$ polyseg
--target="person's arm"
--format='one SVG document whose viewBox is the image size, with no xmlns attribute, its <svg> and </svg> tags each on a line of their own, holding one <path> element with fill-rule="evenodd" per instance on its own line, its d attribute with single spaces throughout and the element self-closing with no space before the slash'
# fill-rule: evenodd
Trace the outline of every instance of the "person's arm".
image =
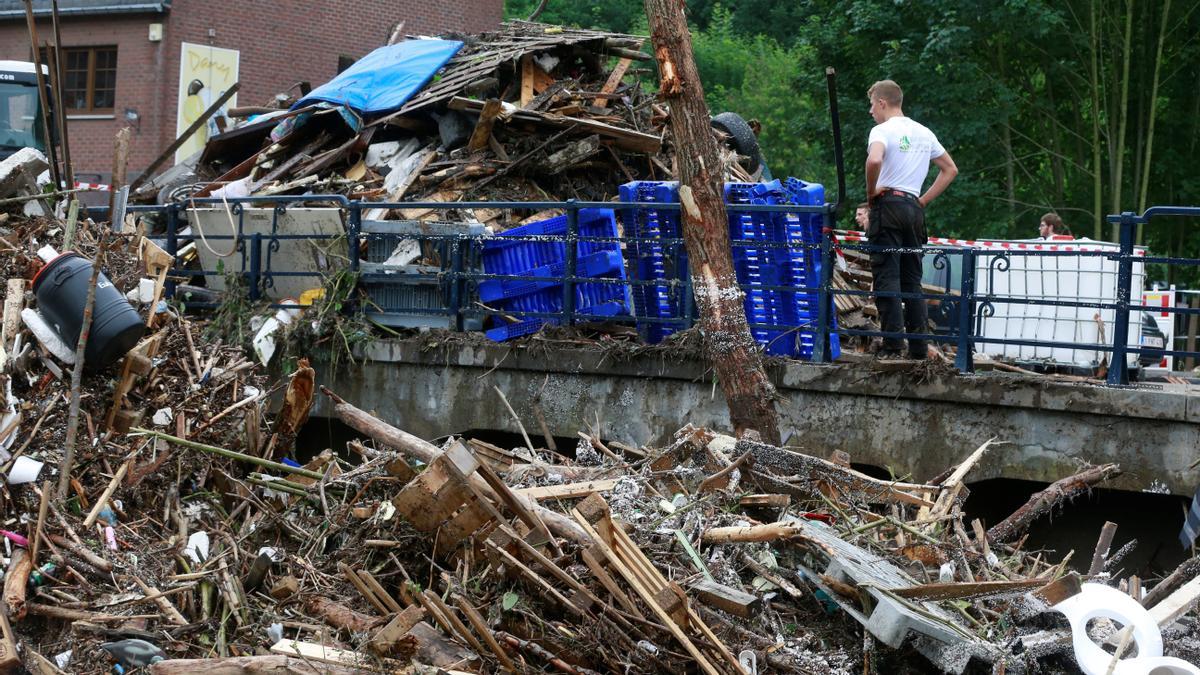
<svg viewBox="0 0 1200 675">
<path fill-rule="evenodd" d="M 939 196 L 950 184 L 958 174 L 957 166 L 948 152 L 946 152 L 931 161 L 939 168 L 939 174 L 931 186 L 919 199 L 923 208 Z"/>
<path fill-rule="evenodd" d="M 880 142 L 874 142 L 869 145 L 868 155 L 865 166 L 866 184 L 866 193 L 868 201 L 872 201 L 878 189 L 877 183 L 882 167 L 885 149 L 885 145 Z"/>
</svg>

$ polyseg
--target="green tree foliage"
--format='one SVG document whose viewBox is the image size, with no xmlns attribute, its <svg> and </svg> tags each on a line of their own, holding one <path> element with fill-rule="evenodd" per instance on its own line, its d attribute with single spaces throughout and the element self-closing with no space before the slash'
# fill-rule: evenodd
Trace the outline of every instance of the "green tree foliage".
<svg viewBox="0 0 1200 675">
<path fill-rule="evenodd" d="M 865 91 L 876 79 L 893 78 L 905 89 L 905 113 L 931 127 L 953 155 L 962 172 L 950 191 L 929 209 L 930 227 L 935 234 L 977 237 L 1031 237 L 1042 212 L 1057 211 L 1078 235 L 1112 237 L 1102 223 L 1106 214 L 1158 204 L 1200 204 L 1200 180 L 1193 166 L 1200 134 L 1200 3 L 1176 0 L 862 0 L 688 0 L 696 55 L 711 110 L 731 110 L 762 122 L 761 146 L 774 173 L 835 184 L 823 67 L 836 67 L 851 201 L 863 199 L 865 142 L 871 125 Z M 550 0 L 541 20 L 627 32 L 645 33 L 642 0 L 609 0 L 603 3 Z M 1146 228 L 1143 241 L 1157 253 L 1200 257 L 1200 237 L 1190 236 L 1197 220 L 1163 219 Z M 507 13 L 519 19 L 529 15 L 538 0 L 509 0 Z M 1162 270 L 1151 270 L 1150 278 L 1164 278 Z M 1195 270 L 1176 281 L 1195 280 Z"/>
</svg>

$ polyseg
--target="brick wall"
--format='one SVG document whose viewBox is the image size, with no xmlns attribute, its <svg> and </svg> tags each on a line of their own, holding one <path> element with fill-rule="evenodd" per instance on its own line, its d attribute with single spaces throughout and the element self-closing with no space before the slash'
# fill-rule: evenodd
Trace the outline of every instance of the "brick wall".
<svg viewBox="0 0 1200 675">
<path fill-rule="evenodd" d="M 317 86 L 334 76 L 339 55 L 359 58 L 385 42 L 394 24 L 403 20 L 405 34 L 435 34 L 449 31 L 476 32 L 495 28 L 502 19 L 503 0 L 444 0 L 435 3 L 412 0 L 350 0 L 247 2 L 243 0 L 174 0 L 169 14 L 75 18 L 62 20 L 63 46 L 118 46 L 116 97 L 113 119 L 68 121 L 72 158 L 76 173 L 101 174 L 105 181 L 111 172 L 113 135 L 125 122 L 124 110 L 136 109 L 141 119 L 131 139 L 130 173 L 137 174 L 174 140 L 181 42 L 188 42 L 240 50 L 238 105 L 262 105 L 293 84 L 304 79 Z M 24 21 L 0 21 L 0 59 L 29 60 L 30 54 Z M 164 22 L 163 41 L 151 44 L 147 37 L 150 23 Z M 49 21 L 39 21 L 39 37 L 45 42 L 51 34 Z"/>
</svg>

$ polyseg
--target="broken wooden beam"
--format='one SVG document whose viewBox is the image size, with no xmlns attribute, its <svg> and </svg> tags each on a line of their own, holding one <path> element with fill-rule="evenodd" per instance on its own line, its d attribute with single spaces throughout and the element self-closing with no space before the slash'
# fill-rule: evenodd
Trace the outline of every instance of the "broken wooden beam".
<svg viewBox="0 0 1200 675">
<path fill-rule="evenodd" d="M 761 599 L 757 596 L 716 582 L 705 580 L 700 580 L 690 585 L 690 590 L 694 592 L 701 601 L 709 605 L 745 619 L 753 617 L 761 607 Z"/>
</svg>

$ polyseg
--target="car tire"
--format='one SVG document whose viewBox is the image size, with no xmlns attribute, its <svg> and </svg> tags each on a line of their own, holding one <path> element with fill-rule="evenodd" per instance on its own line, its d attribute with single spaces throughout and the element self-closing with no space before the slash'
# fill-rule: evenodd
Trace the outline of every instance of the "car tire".
<svg viewBox="0 0 1200 675">
<path fill-rule="evenodd" d="M 727 134 L 734 150 L 740 155 L 747 157 L 746 171 L 752 174 L 756 172 L 762 162 L 759 144 L 757 138 L 747 121 L 735 112 L 723 112 L 712 118 L 711 125 Z"/>
</svg>

